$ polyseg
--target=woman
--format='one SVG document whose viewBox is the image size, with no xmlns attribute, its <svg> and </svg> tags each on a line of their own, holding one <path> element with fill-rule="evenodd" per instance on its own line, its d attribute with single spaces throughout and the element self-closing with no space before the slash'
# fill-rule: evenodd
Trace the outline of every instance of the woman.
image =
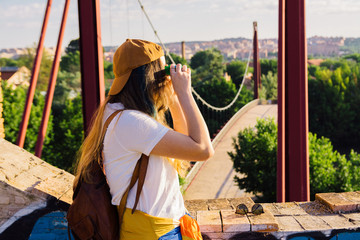
<svg viewBox="0 0 360 240">
<path fill-rule="evenodd" d="M 206 160 L 212 156 L 214 152 L 204 120 L 192 96 L 191 89 L 191 72 L 186 66 L 176 65 L 170 65 L 170 78 L 161 73 L 165 66 L 164 53 L 159 45 L 143 40 L 128 39 L 117 50 L 114 55 L 113 66 L 115 78 L 104 104 L 100 106 L 89 134 L 84 142 L 76 174 L 78 179 L 81 174 L 86 179 L 92 157 L 98 150 L 101 143 L 100 134 L 103 124 L 110 115 L 118 110 L 122 110 L 111 122 L 105 135 L 103 152 L 104 156 L 104 167 L 112 198 L 112 204 L 119 205 L 132 176 L 136 163 L 142 154 L 149 156 L 149 161 L 145 181 L 136 210 L 133 214 L 130 209 L 134 206 L 136 191 L 136 186 L 130 191 L 127 199 L 126 208 L 121 225 L 120 239 L 181 239 L 179 225 L 183 228 L 194 223 L 187 217 L 181 193 L 176 169 L 178 165 L 176 159 L 199 161 Z M 165 113 L 169 109 L 172 117 L 174 131 L 166 126 Z M 183 232 L 183 237 L 193 237 Z M 201 233 L 194 233 L 196 238 Z"/>
</svg>

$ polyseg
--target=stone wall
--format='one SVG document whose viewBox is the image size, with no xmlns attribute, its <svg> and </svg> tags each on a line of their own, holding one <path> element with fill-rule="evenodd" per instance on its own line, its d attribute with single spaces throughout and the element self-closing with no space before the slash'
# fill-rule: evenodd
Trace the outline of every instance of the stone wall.
<svg viewBox="0 0 360 240">
<path fill-rule="evenodd" d="M 2 95 L 1 80 L 1 72 L 0 74 L 0 138 L 5 138 L 5 137 L 4 120 L 2 115 L 3 109 L 3 99 Z"/>
</svg>

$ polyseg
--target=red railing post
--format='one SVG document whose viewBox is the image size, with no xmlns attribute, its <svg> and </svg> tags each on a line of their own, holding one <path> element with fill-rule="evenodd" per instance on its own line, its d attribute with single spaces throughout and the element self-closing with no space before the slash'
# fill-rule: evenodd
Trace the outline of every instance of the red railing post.
<svg viewBox="0 0 360 240">
<path fill-rule="evenodd" d="M 49 81 L 48 90 L 47 89 L 45 104 L 42 119 L 41 125 L 39 131 L 36 145 L 35 150 L 35 155 L 40 158 L 41 156 L 43 144 L 46 134 L 48 122 L 50 114 L 56 82 L 57 75 L 58 71 L 61 54 L 61 49 L 64 32 L 69 8 L 70 0 L 66 0 L 63 13 L 61 25 L 59 32 L 58 40 L 56 50 L 52 67 Z"/>
<path fill-rule="evenodd" d="M 36 54 L 33 65 L 31 78 L 26 101 L 23 114 L 22 121 L 19 128 L 19 132 L 17 140 L 17 145 L 23 148 L 27 129 L 30 116 L 31 108 L 34 96 L 38 78 L 40 67 L 43 50 L 45 36 L 48 22 L 52 3 L 52 0 L 48 0 L 42 27 L 39 41 Z"/>
<path fill-rule="evenodd" d="M 277 99 L 278 109 L 278 138 L 277 161 L 277 202 L 285 202 L 285 156 L 285 122 L 285 0 L 279 0 L 279 8 L 278 45 L 278 95 Z"/>
<path fill-rule="evenodd" d="M 254 73 L 253 77 L 254 81 L 254 99 L 258 99 L 259 97 L 260 78 L 260 65 L 259 52 L 258 39 L 257 22 L 253 22 L 254 33 L 253 40 L 253 61 Z"/>
<path fill-rule="evenodd" d="M 78 0 L 79 21 L 80 39 L 80 53 L 82 94 L 83 104 L 84 128 L 85 135 L 88 133 L 92 117 L 97 108 L 105 98 L 104 74 L 103 65 L 103 50 L 101 42 L 100 8 L 99 0 Z"/>
<path fill-rule="evenodd" d="M 285 201 L 310 201 L 309 170 L 308 141 L 308 96 L 307 73 L 307 46 L 305 30 L 305 0 L 279 0 L 280 11 L 279 24 L 279 84 L 278 88 L 279 112 L 279 129 L 279 138 L 278 175 L 278 200 L 282 200 L 283 185 L 282 181 L 283 179 L 282 172 L 285 168 Z"/>
</svg>

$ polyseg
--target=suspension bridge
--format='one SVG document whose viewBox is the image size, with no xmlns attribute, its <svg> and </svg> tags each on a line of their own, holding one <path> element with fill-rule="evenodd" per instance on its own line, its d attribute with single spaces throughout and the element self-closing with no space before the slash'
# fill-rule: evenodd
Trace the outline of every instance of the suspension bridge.
<svg viewBox="0 0 360 240">
<path fill-rule="evenodd" d="M 260 85 L 260 74 L 257 39 L 257 27 L 254 23 L 253 49 L 249 49 L 245 77 L 248 70 L 252 51 L 254 71 L 254 100 L 239 110 L 233 111 L 244 86 L 244 78 L 232 101 L 222 106 L 215 106 L 209 103 L 192 88 L 194 96 L 205 119 L 212 119 L 219 123 L 213 139 L 215 154 L 209 161 L 196 163 L 188 174 L 183 188 L 184 198 L 188 200 L 188 208 L 197 219 L 206 239 L 248 239 L 248 236 L 259 237 L 256 233 L 244 236 L 249 232 L 272 232 L 276 239 L 285 239 L 292 234 L 309 234 L 302 239 L 308 239 L 312 232 L 317 236 L 339 237 L 338 230 L 355 230 L 353 237 L 360 236 L 360 213 L 343 213 L 350 210 L 358 210 L 360 198 L 358 193 L 327 194 L 319 194 L 316 202 L 309 202 L 308 122 L 307 117 L 307 63 L 305 29 L 305 0 L 279 0 L 278 101 L 278 105 L 262 104 L 258 97 L 258 89 Z M 54 233 L 57 239 L 66 239 L 64 219 L 68 205 L 71 201 L 73 176 L 46 163 L 17 147 L 1 139 L 0 144 L 0 158 L 1 163 L 0 176 L 2 180 L 1 185 L 0 205 L 3 209 L 0 213 L 0 237 L 7 239 L 50 239 L 45 233 Z M 234 184 L 233 178 L 236 174 L 232 168 L 232 163 L 226 152 L 232 151 L 232 139 L 241 129 L 254 126 L 258 118 L 274 117 L 278 122 L 277 200 L 281 203 L 264 204 L 265 213 L 259 216 L 251 214 L 244 216 L 235 215 L 234 210 L 239 203 L 246 203 L 249 208 L 254 204 L 250 197 Z M 78 0 L 79 13 L 81 66 L 84 124 L 85 133 L 89 126 L 91 118 L 98 105 L 105 97 L 99 10 L 100 0 Z M 36 149 L 36 156 L 41 157 L 42 145 L 45 135 L 60 57 L 60 51 L 67 15 L 69 0 L 65 0 L 64 11 L 46 98 L 46 103 Z M 48 1 L 36 55 L 23 119 L 17 144 L 22 148 L 24 140 L 41 61 L 44 38 L 51 7 L 52 0 Z M 139 5 L 163 48 L 173 63 L 174 62 L 159 36 L 140 0 Z M 205 199 L 202 204 L 195 205 L 196 199 Z M 272 239 L 266 235 L 261 235 L 261 239 Z M 51 230 L 43 226 L 50 227 L 50 223 L 54 223 Z M 42 220 L 46 213 L 49 219 Z M 59 232 L 62 237 L 58 238 Z"/>
</svg>

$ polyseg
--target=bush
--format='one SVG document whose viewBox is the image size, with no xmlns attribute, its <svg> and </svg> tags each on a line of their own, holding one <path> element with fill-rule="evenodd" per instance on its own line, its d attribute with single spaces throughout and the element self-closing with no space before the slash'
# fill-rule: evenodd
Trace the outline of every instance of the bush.
<svg viewBox="0 0 360 240">
<path fill-rule="evenodd" d="M 309 68 L 309 80 L 308 84 L 309 94 L 309 127 L 310 131 L 330 139 L 336 150 L 343 154 L 349 154 L 351 149 L 355 149 L 356 151 L 360 151 L 360 124 L 359 126 L 360 117 L 359 113 L 360 109 L 360 86 L 359 82 L 360 76 L 360 64 L 353 61 L 343 60 L 336 61 L 332 60 L 325 60 L 320 67 L 313 67 Z"/>
<path fill-rule="evenodd" d="M 235 181 L 238 185 L 240 189 L 245 189 L 246 192 L 252 192 L 261 202 L 272 202 L 276 201 L 276 176 L 277 154 L 277 127 L 273 119 L 267 120 L 259 119 L 254 129 L 250 127 L 239 132 L 237 138 L 233 138 L 233 144 L 235 151 L 228 153 L 234 163 L 234 168 L 236 172 L 240 173 L 241 177 L 236 176 Z M 324 192 L 332 192 L 353 191 L 360 190 L 360 155 L 353 151 L 349 155 L 348 159 L 343 155 L 334 150 L 330 140 L 324 137 L 318 138 L 316 134 L 309 133 L 309 152 L 310 174 L 310 190 L 311 198 L 314 198 L 315 193 Z"/>
<path fill-rule="evenodd" d="M 264 73 L 261 77 L 261 87 L 259 93 L 261 99 L 272 100 L 276 100 L 277 98 L 277 84 L 278 86 L 277 79 L 277 74 L 273 74 L 270 70 L 265 76 Z"/>
</svg>

